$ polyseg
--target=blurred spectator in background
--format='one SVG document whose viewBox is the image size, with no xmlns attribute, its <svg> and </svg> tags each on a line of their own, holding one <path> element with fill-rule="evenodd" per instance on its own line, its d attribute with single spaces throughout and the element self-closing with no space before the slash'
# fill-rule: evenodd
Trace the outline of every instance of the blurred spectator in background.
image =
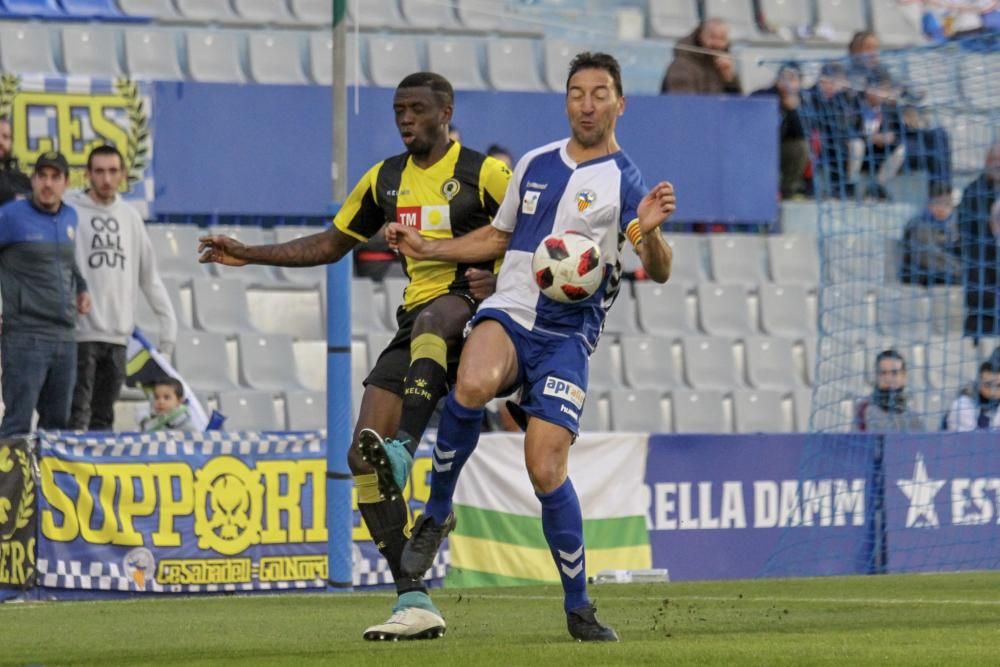
<svg viewBox="0 0 1000 667">
<path fill-rule="evenodd" d="M 907 222 L 902 241 L 902 265 L 900 271 L 900 282 L 925 286 L 963 284 L 963 267 L 960 255 L 959 235 L 952 197 L 951 188 L 940 182 L 930 183 L 929 198 L 925 210 Z"/>
<path fill-rule="evenodd" d="M 987 153 L 984 172 L 965 189 L 958 208 L 957 217 L 963 264 L 966 270 L 966 310 L 965 335 L 976 337 L 1000 335 L 1000 302 L 996 299 L 1000 288 L 998 280 L 998 244 L 1000 240 L 1000 213 L 995 205 L 1000 191 L 1000 141 L 992 145 Z"/>
<path fill-rule="evenodd" d="M 729 52 L 730 43 L 728 26 L 722 19 L 710 18 L 702 22 L 691 34 L 677 42 L 674 51 L 674 61 L 669 65 L 661 86 L 661 93 L 716 94 L 728 93 L 735 94 L 742 94 L 742 88 L 736 69 L 736 64 Z"/>
<path fill-rule="evenodd" d="M 79 316 L 77 330 L 77 369 L 70 424 L 74 430 L 106 431 L 113 429 L 114 405 L 118 399 L 126 373 L 126 346 L 135 327 L 136 313 L 140 290 L 159 320 L 159 350 L 168 357 L 172 354 L 177 332 L 177 321 L 169 296 L 157 270 L 153 246 L 139 212 L 119 196 L 119 188 L 126 175 L 124 160 L 116 147 L 105 145 L 93 149 L 88 156 L 86 171 L 89 187 L 86 191 L 68 195 L 67 202 L 77 210 L 79 218 L 76 247 L 76 260 L 92 294 L 93 306 L 88 314 Z"/>
<path fill-rule="evenodd" d="M 809 150 L 799 113 L 801 85 L 801 71 L 797 63 L 790 62 L 782 65 L 778 71 L 776 80 L 771 87 L 755 91 L 752 96 L 773 96 L 778 98 L 781 122 L 779 130 L 780 154 L 780 190 L 782 197 L 786 199 L 805 194 L 805 184 L 804 173 L 809 161 Z"/>
<path fill-rule="evenodd" d="M 20 196 L 27 196 L 31 191 L 31 181 L 21 170 L 17 160 L 12 153 L 12 130 L 10 120 L 6 117 L 0 117 L 0 206 Z"/>
<path fill-rule="evenodd" d="M 886 184 L 899 173 L 905 158 L 905 147 L 902 142 L 902 120 L 894 103 L 896 92 L 891 79 L 887 74 L 874 72 L 869 77 L 862 97 L 859 102 L 860 118 L 866 149 L 863 170 L 868 172 L 869 178 L 863 195 L 882 200 L 888 200 L 889 196 L 885 188 Z"/>
<path fill-rule="evenodd" d="M 508 148 L 498 144 L 491 144 L 487 149 L 486 154 L 491 157 L 498 159 L 510 169 L 513 169 L 514 163 L 512 154 Z"/>
<path fill-rule="evenodd" d="M 68 162 L 61 153 L 51 151 L 41 155 L 36 162 L 31 180 L 32 192 L 30 199 L 14 201 L 0 207 L 0 287 L 3 299 L 3 331 L 0 340 L 0 363 L 2 367 L 2 393 L 6 411 L 0 424 L 0 438 L 30 433 L 33 412 L 37 409 L 40 429 L 59 430 L 68 427 L 76 369 L 76 316 L 90 311 L 90 297 L 75 260 L 76 211 L 61 200 L 68 180 Z"/>
<path fill-rule="evenodd" d="M 908 407 L 906 389 L 907 376 L 905 360 L 900 353 L 893 349 L 888 349 L 879 353 L 875 362 L 876 383 L 871 397 L 856 402 L 853 430 L 860 432 L 904 432 L 925 431 L 925 426 L 922 419 Z"/>
<path fill-rule="evenodd" d="M 1000 429 L 1000 377 L 1000 368 L 987 360 L 979 368 L 978 379 L 970 389 L 963 390 L 951 406 L 945 419 L 944 430 L 962 432 L 980 430 L 991 430 Z"/>
<path fill-rule="evenodd" d="M 818 160 L 814 168 L 814 188 L 818 194 L 841 198 L 853 196 L 865 151 L 858 108 L 851 93 L 846 67 L 837 61 L 822 65 L 816 84 L 802 93 L 802 113 L 808 113 L 813 127 L 813 135 L 809 137 Z"/>
</svg>

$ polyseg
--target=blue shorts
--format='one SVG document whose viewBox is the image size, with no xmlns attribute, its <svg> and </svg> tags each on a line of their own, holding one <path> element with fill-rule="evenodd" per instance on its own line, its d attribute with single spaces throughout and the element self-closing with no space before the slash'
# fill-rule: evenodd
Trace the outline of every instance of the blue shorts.
<svg viewBox="0 0 1000 667">
<path fill-rule="evenodd" d="M 514 389 L 521 387 L 520 407 L 526 414 L 563 427 L 574 435 L 578 435 L 580 415 L 585 403 L 589 364 L 589 350 L 580 336 L 561 337 L 529 331 L 515 322 L 502 310 L 489 308 L 479 310 L 473 320 L 473 327 L 486 319 L 495 320 L 503 327 L 513 343 L 517 354 L 518 370 Z"/>
</svg>

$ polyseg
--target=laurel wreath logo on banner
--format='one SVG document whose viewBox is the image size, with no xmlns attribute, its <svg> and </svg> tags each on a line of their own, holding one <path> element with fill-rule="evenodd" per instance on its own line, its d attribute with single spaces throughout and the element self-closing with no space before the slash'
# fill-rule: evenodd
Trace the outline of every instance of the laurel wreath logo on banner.
<svg viewBox="0 0 1000 667">
<path fill-rule="evenodd" d="M 116 79 L 115 84 L 116 93 L 123 97 L 125 101 L 125 107 L 128 114 L 128 138 L 124 153 L 126 163 L 128 167 L 128 181 L 129 185 L 141 180 L 148 163 L 150 143 L 149 118 L 138 90 L 138 85 L 133 81 L 126 79 Z"/>
<path fill-rule="evenodd" d="M 20 77 L 14 74 L 9 73 L 5 73 L 0 76 L 0 117 L 10 117 L 12 113 L 13 101 L 20 88 Z"/>
<path fill-rule="evenodd" d="M 27 526 L 34 513 L 35 487 L 35 482 L 31 467 L 30 457 L 26 451 L 14 448 L 13 452 L 18 461 L 23 481 L 23 487 L 14 523 L 8 532 L 0 537 L 0 541 L 5 541 L 11 538 L 16 531 Z M 0 470 L 9 470 L 14 467 L 8 456 L 12 448 L 6 447 L 0 451 Z M 6 507 L 0 506 L 0 510 L 9 510 L 9 503 Z"/>
</svg>

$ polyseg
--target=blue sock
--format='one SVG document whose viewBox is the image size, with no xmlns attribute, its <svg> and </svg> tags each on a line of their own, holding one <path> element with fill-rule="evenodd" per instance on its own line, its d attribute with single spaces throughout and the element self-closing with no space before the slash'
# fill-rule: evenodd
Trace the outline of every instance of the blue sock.
<svg viewBox="0 0 1000 667">
<path fill-rule="evenodd" d="M 547 494 L 536 494 L 542 505 L 541 517 L 543 531 L 560 575 L 564 592 L 564 606 L 567 611 L 590 605 L 590 600 L 587 596 L 582 513 L 579 500 L 571 481 L 568 477 L 559 488 Z"/>
<path fill-rule="evenodd" d="M 452 508 L 452 499 L 460 471 L 477 445 L 485 410 L 467 408 L 458 403 L 452 391 L 447 397 L 438 429 L 437 441 L 432 458 L 433 466 L 430 495 L 424 511 L 439 524 L 445 521 Z"/>
</svg>

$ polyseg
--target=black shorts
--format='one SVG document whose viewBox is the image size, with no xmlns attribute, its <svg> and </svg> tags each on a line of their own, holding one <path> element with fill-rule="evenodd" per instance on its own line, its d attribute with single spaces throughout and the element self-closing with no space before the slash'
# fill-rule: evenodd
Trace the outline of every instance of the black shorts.
<svg viewBox="0 0 1000 667">
<path fill-rule="evenodd" d="M 364 386 L 372 385 L 402 396 L 404 382 L 410 363 L 410 350 L 411 336 L 414 323 L 421 312 L 440 297 L 435 298 L 408 311 L 400 305 L 396 315 L 398 330 L 395 336 L 381 353 L 372 369 L 364 381 Z M 447 357 L 449 387 L 455 381 L 462 345 L 449 347 Z M 452 295 L 462 297 L 464 306 L 468 308 L 468 318 L 472 317 L 479 303 L 468 294 L 457 293 Z"/>
</svg>

